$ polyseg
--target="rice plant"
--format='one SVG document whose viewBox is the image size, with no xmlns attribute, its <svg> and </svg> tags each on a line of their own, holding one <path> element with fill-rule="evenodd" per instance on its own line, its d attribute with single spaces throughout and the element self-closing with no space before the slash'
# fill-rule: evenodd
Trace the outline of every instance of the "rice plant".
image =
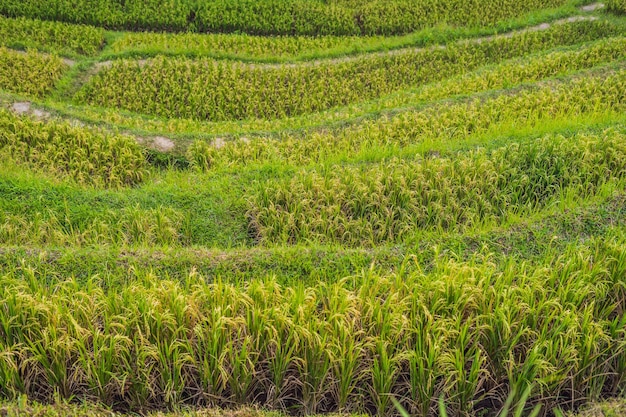
<svg viewBox="0 0 626 417">
<path fill-rule="evenodd" d="M 451 144 L 482 135 L 494 134 L 507 128 L 532 129 L 553 120 L 574 119 L 581 116 L 620 114 L 624 109 L 626 72 L 619 70 L 586 73 L 560 83 L 543 83 L 530 88 L 484 98 L 478 97 L 456 103 L 443 102 L 417 109 L 407 109 L 397 113 L 355 123 L 336 129 L 314 130 L 305 134 L 282 134 L 277 138 L 257 137 L 246 141 L 238 140 L 226 141 L 219 150 L 205 141 L 197 140 L 188 149 L 188 157 L 198 169 L 207 170 L 221 166 L 243 166 L 253 163 L 266 163 L 270 162 L 300 166 L 320 163 L 342 154 L 347 161 L 375 149 L 380 154 L 394 153 L 421 144 Z M 463 88 L 460 83 L 452 83 L 454 89 Z M 464 78 L 469 86 L 473 82 Z"/>
<path fill-rule="evenodd" d="M 3 356 L 0 365 L 3 395 L 25 394 L 46 401 L 56 394 L 62 397 L 97 398 L 105 404 L 134 410 L 188 404 L 225 406 L 253 401 L 277 409 L 332 411 L 371 411 L 385 416 L 394 414 L 393 397 L 412 415 L 436 415 L 440 398 L 444 398 L 446 412 L 452 415 L 468 415 L 489 409 L 503 410 L 525 402 L 531 408 L 540 403 L 549 409 L 599 398 L 602 393 L 625 387 L 616 377 L 624 357 L 623 279 L 626 255 L 622 241 L 608 242 L 599 239 L 584 247 L 572 247 L 559 258 L 534 267 L 513 263 L 498 269 L 487 258 L 468 264 L 442 259 L 429 274 L 380 275 L 368 271 L 337 283 L 302 289 L 279 286 L 271 277 L 253 280 L 240 287 L 218 282 L 209 285 L 200 276 L 192 275 L 183 284 L 142 272 L 137 281 L 103 292 L 96 277 L 81 285 L 72 278 L 53 284 L 41 282 L 33 270 L 30 280 L 4 274 L 0 288 L 0 330 Z M 417 358 L 432 362 L 432 373 L 410 365 Z M 507 402 L 509 392 L 525 393 Z M 407 395 L 412 391 L 421 391 L 420 397 Z"/>
<path fill-rule="evenodd" d="M 86 24 L 115 29 L 166 31 L 235 32 L 262 35 L 344 35 L 396 34 L 409 33 L 421 28 L 444 24 L 470 26 L 482 26 L 521 16 L 534 11 L 560 7 L 569 4 L 567 0 L 535 0 L 523 2 L 508 0 L 498 3 L 488 0 L 472 3 L 456 0 L 430 0 L 417 3 L 405 0 L 382 1 L 376 0 L 321 1 L 293 0 L 222 0 L 200 3 L 189 0 L 163 3 L 155 0 L 128 0 L 122 3 L 111 0 L 98 1 L 86 0 L 79 1 L 57 0 L 52 3 L 42 3 L 36 0 L 1 0 L 0 13 L 12 17 L 24 17 Z"/>
<path fill-rule="evenodd" d="M 625 14 L 626 12 L 626 2 L 623 1 L 625 0 L 608 0 L 607 3 L 607 7 L 609 11 L 620 14 Z"/>
<path fill-rule="evenodd" d="M 10 50 L 0 46 L 0 90 L 23 94 L 36 97 L 40 97 L 51 91 L 63 74 L 67 69 L 67 65 L 59 58 L 55 56 L 39 54 L 34 51 L 29 51 L 25 53 Z"/>
<path fill-rule="evenodd" d="M 516 94 L 522 89 L 520 84 L 536 83 L 547 78 L 559 77 L 566 81 L 582 76 L 581 71 L 587 72 L 589 77 L 597 76 L 598 72 L 613 65 L 624 57 L 623 37 L 612 37 L 572 47 L 554 49 L 529 56 L 507 60 L 492 66 L 479 68 L 473 71 L 438 82 L 427 84 L 421 87 L 404 90 L 369 101 L 332 109 L 328 111 L 272 120 L 256 119 L 241 121 L 210 122 L 185 119 L 164 119 L 129 113 L 122 114 L 114 109 L 95 109 L 89 106 L 69 106 L 59 103 L 56 108 L 68 116 L 80 117 L 93 123 L 105 123 L 125 128 L 163 134 L 185 134 L 190 136 L 209 135 L 231 136 L 267 132 L 277 133 L 285 130 L 314 129 L 324 126 L 348 122 L 377 113 L 395 111 L 399 108 L 422 106 L 427 103 L 460 95 L 474 95 L 482 93 L 486 90 L 512 90 L 503 92 L 507 94 Z"/>
<path fill-rule="evenodd" d="M 352 59 L 317 63 L 275 66 L 250 65 L 202 59 L 172 58 L 160 57 L 144 62 L 117 60 L 93 77 L 76 95 L 76 100 L 93 105 L 120 107 L 127 110 L 169 118 L 174 117 L 213 121 L 245 119 L 273 119 L 314 112 L 375 98 L 397 91 L 448 78 L 487 64 L 552 48 L 561 45 L 569 45 L 613 35 L 621 31 L 617 26 L 603 21 L 577 21 L 556 25 L 544 31 L 533 31 L 498 37 L 482 42 L 461 42 L 442 48 L 398 51 L 392 54 L 368 55 Z"/>
<path fill-rule="evenodd" d="M 89 184 L 110 187 L 119 187 L 133 185 L 141 182 L 147 174 L 147 165 L 145 157 L 139 145 L 129 137 L 101 133 L 96 131 L 74 126 L 67 122 L 38 122 L 26 117 L 18 117 L 0 108 L 0 153 L 13 160 L 62 177 L 68 177 L 81 184 Z"/>
<path fill-rule="evenodd" d="M 21 18 L 11 19 L 0 16 L 0 44 L 4 46 L 27 48 L 32 48 L 60 53 L 75 53 L 87 55 L 94 55 L 100 50 L 104 43 L 104 30 L 84 25 L 73 25 L 56 22 L 50 22 Z"/>
<path fill-rule="evenodd" d="M 252 201 L 249 215 L 262 240 L 267 243 L 293 244 L 311 241 L 358 246 L 373 246 L 388 242 L 401 242 L 417 230 L 461 230 L 503 220 L 510 214 L 528 214 L 571 190 L 581 197 L 591 195 L 606 181 L 623 178 L 626 171 L 626 152 L 623 133 L 608 131 L 597 136 L 580 134 L 570 138 L 548 136 L 526 144 L 513 144 L 491 151 L 479 150 L 449 157 L 427 158 L 412 160 L 391 160 L 370 165 L 306 171 L 292 177 L 263 183 Z"/>
</svg>

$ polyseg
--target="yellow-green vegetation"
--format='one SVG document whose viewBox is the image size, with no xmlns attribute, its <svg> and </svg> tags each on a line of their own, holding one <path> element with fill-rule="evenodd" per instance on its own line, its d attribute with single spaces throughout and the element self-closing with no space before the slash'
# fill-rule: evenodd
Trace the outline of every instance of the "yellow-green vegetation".
<svg viewBox="0 0 626 417">
<path fill-rule="evenodd" d="M 626 12 L 626 1 L 622 0 L 608 0 L 607 4 L 608 10 L 612 11 L 613 12 L 621 14 L 625 14 Z"/>
<path fill-rule="evenodd" d="M 487 0 L 479 0 L 471 3 L 461 0 L 422 0 L 418 2 L 407 0 L 260 0 L 216 0 L 208 2 L 198 2 L 187 0 L 164 2 L 156 0 L 127 0 L 123 2 L 112 0 L 82 0 L 78 1 L 58 0 L 43 2 L 36 0 L 1 0 L 0 13 L 9 16 L 20 16 L 48 20 L 56 20 L 114 28 L 159 30 L 166 31 L 239 32 L 262 35 L 362 35 L 381 34 L 386 35 L 406 33 L 425 27 L 444 24 L 470 26 L 484 26 L 539 10 L 558 7 L 579 2 L 563 0 L 504 0 L 498 3 Z"/>
<path fill-rule="evenodd" d="M 558 9 L 553 11 L 538 14 L 530 19 L 514 19 L 495 26 L 476 28 L 438 26 L 399 36 L 342 36 L 322 35 L 318 33 L 314 36 L 258 36 L 242 34 L 188 33 L 125 32 L 114 37 L 110 53 L 105 53 L 106 57 L 134 56 L 183 55 L 194 57 L 204 56 L 258 62 L 288 62 L 354 55 L 361 53 L 390 50 L 411 47 L 423 47 L 435 44 L 445 44 L 458 39 L 483 37 L 518 29 L 537 28 L 540 23 L 551 22 L 560 17 L 565 19 L 580 18 L 580 9 L 569 7 L 562 10 Z"/>
<path fill-rule="evenodd" d="M 260 162 L 288 163 L 294 165 L 316 163 L 340 157 L 353 160 L 360 155 L 369 154 L 374 150 L 381 156 L 400 151 L 407 153 L 419 146 L 427 151 L 450 142 L 459 142 L 483 135 L 524 128 L 534 128 L 558 120 L 571 120 L 584 115 L 606 116 L 621 114 L 626 104 L 626 71 L 621 70 L 615 73 L 608 71 L 597 75 L 583 74 L 578 78 L 559 84 L 550 83 L 538 87 L 492 97 L 480 97 L 459 103 L 442 102 L 429 107 L 405 111 L 371 120 L 360 121 L 344 128 L 327 131 L 314 131 L 304 137 L 300 135 L 283 135 L 276 140 L 262 137 L 250 140 L 235 140 L 227 142 L 219 149 L 204 141 L 196 141 L 189 147 L 187 154 L 192 164 L 199 169 L 207 170 L 220 165 L 234 166 Z"/>
<path fill-rule="evenodd" d="M 568 138 L 549 136 L 527 144 L 514 144 L 488 152 L 480 150 L 447 158 L 436 155 L 415 160 L 392 159 L 381 164 L 306 172 L 291 179 L 266 183 L 255 200 L 250 215 L 261 240 L 276 243 L 291 244 L 309 241 L 344 244 L 351 246 L 374 246 L 386 242 L 400 242 L 420 229 L 457 230 L 501 221 L 509 215 L 529 215 L 535 210 L 569 194 L 584 198 L 594 193 L 603 183 L 626 176 L 626 136 L 612 131 L 596 136 L 581 135 Z"/>
<path fill-rule="evenodd" d="M 167 0 L 0 0 L 0 416 L 110 416 L 267 417 L 329 415 L 452 417 L 512 417 L 621 415 L 626 388 L 626 21 L 614 0 L 603 10 L 582 0 Z"/>
<path fill-rule="evenodd" d="M 516 59 L 508 60 L 498 64 L 477 69 L 468 73 L 439 82 L 428 84 L 418 88 L 404 90 L 367 102 L 332 109 L 328 111 L 287 118 L 269 120 L 259 119 L 242 121 L 210 122 L 195 121 L 186 119 L 157 119 L 135 114 L 121 113 L 117 110 L 105 109 L 94 109 L 88 106 L 67 106 L 61 103 L 57 104 L 53 109 L 72 117 L 77 117 L 92 123 L 105 123 L 145 132 L 193 135 L 224 135 L 228 136 L 264 132 L 279 132 L 286 129 L 297 129 L 324 126 L 338 122 L 342 123 L 361 117 L 409 106 L 415 106 L 455 96 L 471 95 L 484 91 L 506 89 L 520 84 L 543 80 L 550 77 L 571 75 L 588 68 L 594 68 L 590 75 L 597 70 L 599 66 L 622 60 L 626 57 L 625 41 L 624 37 L 614 37 L 573 47 L 563 48 Z"/>
<path fill-rule="evenodd" d="M 203 59 L 193 60 L 182 58 L 156 58 L 147 62 L 122 60 L 114 62 L 111 67 L 101 71 L 76 95 L 76 100 L 94 105 L 113 107 L 166 117 L 178 117 L 213 121 L 256 118 L 269 119 L 309 113 L 378 97 L 403 89 L 446 78 L 486 64 L 559 46 L 573 44 L 608 36 L 619 32 L 618 26 L 602 21 L 578 21 L 555 25 L 547 30 L 524 32 L 477 42 L 462 42 L 442 48 L 397 51 L 393 53 L 311 64 L 272 66 L 247 65 Z"/>
<path fill-rule="evenodd" d="M 33 48 L 60 53 L 94 55 L 100 50 L 104 42 L 104 30 L 84 25 L 73 25 L 56 22 L 47 22 L 23 18 L 11 19 L 0 16 L 0 45 L 23 48 Z"/>
<path fill-rule="evenodd" d="M 618 417 L 622 416 L 626 414 L 626 402 L 622 400 L 623 401 L 614 401 L 606 402 L 587 407 L 576 416 L 580 417 Z"/>
<path fill-rule="evenodd" d="M 55 56 L 41 54 L 33 51 L 29 51 L 25 53 L 11 50 L 0 46 L 0 89 L 16 93 L 20 93 L 31 96 L 41 96 L 51 91 L 55 84 L 60 79 L 67 67 L 61 59 Z"/>
<path fill-rule="evenodd" d="M 3 361 L 0 365 L 1 393 L 11 396 L 22 391 L 44 401 L 56 393 L 62 396 L 81 395 L 111 405 L 137 409 L 186 403 L 214 405 L 251 402 L 261 397 L 268 406 L 285 407 L 296 394 L 299 399 L 292 409 L 310 413 L 335 410 L 391 412 L 393 396 L 412 413 L 426 415 L 440 396 L 446 397 L 446 409 L 454 415 L 476 409 L 483 394 L 492 397 L 495 404 L 503 403 L 502 383 L 520 392 L 532 383 L 539 384 L 532 398 L 554 406 L 566 386 L 576 385 L 575 400 L 599 398 L 603 392 L 618 392 L 624 388 L 620 377 L 626 365 L 623 316 L 624 293 L 622 282 L 626 266 L 624 240 L 589 242 L 535 268 L 509 263 L 498 269 L 487 257 L 466 265 L 442 258 L 430 273 L 401 273 L 382 275 L 368 271 L 333 284 L 320 283 L 314 287 L 281 287 L 272 277 L 255 279 L 240 286 L 219 283 L 207 284 L 202 276 L 190 275 L 182 284 L 144 272 L 136 282 L 103 290 L 100 276 L 81 284 L 72 278 L 56 283 L 43 282 L 35 270 L 26 269 L 23 276 L 4 274 L 0 288 Z"/>
<path fill-rule="evenodd" d="M 37 122 L 25 117 L 20 118 L 0 108 L 0 154 L 5 158 L 37 168 L 52 174 L 70 178 L 79 183 L 115 187 L 131 185 L 141 182 L 146 174 L 146 159 L 140 147 L 132 138 L 99 133 L 95 131 L 72 126 L 68 122 L 54 123 Z"/>
<path fill-rule="evenodd" d="M 17 401 L 0 405 L 0 414 L 7 417 L 94 417 L 120 417 L 127 416 L 127 414 L 115 412 L 100 406 L 90 403 L 74 404 L 58 401 L 53 404 L 43 404 L 28 400 L 26 397 L 22 397 Z M 283 417 L 283 414 L 244 407 L 234 410 L 209 409 L 191 410 L 174 413 L 152 412 L 146 415 L 150 417 Z M 341 415 L 334 415 L 334 417 L 341 417 Z"/>
<path fill-rule="evenodd" d="M 139 55 L 155 55 L 161 53 L 188 55 L 242 58 L 247 58 L 251 60 L 262 60 L 315 57 L 324 54 L 340 54 L 345 51 L 357 51 L 365 49 L 376 49 L 385 44 L 388 38 L 380 36 L 376 37 L 361 37 L 353 36 L 343 37 L 337 36 L 305 37 L 301 36 L 295 37 L 285 36 L 271 37 L 231 34 L 208 34 L 186 33 L 175 34 L 142 32 L 129 32 L 114 41 L 112 48 L 115 53 L 127 53 L 132 52 Z"/>
<path fill-rule="evenodd" d="M 123 417 L 124 413 L 117 413 L 92 403 L 70 404 L 60 401 L 46 405 L 28 400 L 22 396 L 17 402 L 6 403 L 0 407 L 0 411 L 7 417 L 35 417 L 39 416 L 54 417 Z M 284 414 L 245 407 L 231 410 L 212 408 L 167 413 L 159 412 L 153 412 L 146 415 L 150 417 L 283 417 Z M 614 401 L 600 403 L 590 407 L 579 413 L 567 413 L 568 417 L 621 417 L 626 411 L 623 402 Z M 326 414 L 330 417 L 345 417 L 347 414 Z M 513 410 L 519 410 L 518 406 Z"/>
</svg>

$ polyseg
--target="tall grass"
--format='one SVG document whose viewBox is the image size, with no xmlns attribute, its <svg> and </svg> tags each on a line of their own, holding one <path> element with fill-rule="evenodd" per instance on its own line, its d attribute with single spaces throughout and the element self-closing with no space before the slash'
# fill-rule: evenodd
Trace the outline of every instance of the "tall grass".
<svg viewBox="0 0 626 417">
<path fill-rule="evenodd" d="M 607 131 L 599 135 L 580 134 L 570 138 L 550 136 L 524 144 L 513 144 L 491 151 L 480 150 L 448 157 L 431 157 L 413 160 L 391 160 L 370 165 L 334 167 L 301 172 L 292 177 L 263 183 L 251 203 L 250 222 L 264 243 L 290 244 L 309 242 L 338 243 L 351 246 L 374 246 L 387 242 L 400 242 L 420 230 L 461 230 L 501 221 L 511 214 L 527 214 L 571 193 L 582 197 L 592 195 L 604 182 L 623 178 L 626 173 L 626 150 L 623 133 Z"/>
<path fill-rule="evenodd" d="M 486 259 L 464 264 L 442 259 L 433 273 L 377 275 L 367 271 L 334 284 L 321 283 L 313 288 L 282 287 L 270 278 L 253 280 L 241 287 L 220 283 L 206 284 L 202 277 L 191 274 L 183 284 L 144 273 L 138 282 L 104 291 L 97 276 L 83 285 L 70 278 L 54 286 L 38 280 L 34 274 L 19 279 L 4 274 L 0 287 L 0 394 L 9 398 L 25 393 L 35 399 L 46 400 L 54 396 L 96 399 L 110 406 L 131 410 L 183 405 L 228 405 L 255 402 L 269 407 L 297 412 L 364 411 L 390 416 L 394 409 L 391 398 L 395 398 L 413 415 L 435 415 L 439 398 L 444 397 L 448 413 L 462 415 L 503 408 L 509 391 L 523 392 L 531 385 L 537 387 L 527 401 L 545 403 L 548 407 L 576 405 L 624 389 L 623 372 L 626 360 L 623 276 L 626 272 L 626 257 L 623 242 L 596 241 L 565 252 L 562 257 L 535 268 L 511 263 L 498 270 Z"/>
<path fill-rule="evenodd" d="M 160 57 L 143 62 L 123 60 L 115 61 L 110 68 L 101 71 L 88 82 L 75 97 L 77 101 L 94 105 L 119 107 L 127 110 L 169 118 L 176 117 L 215 121 L 256 118 L 267 119 L 278 118 L 325 110 L 334 107 L 367 100 L 407 88 L 451 77 L 483 65 L 552 48 L 559 45 L 571 45 L 620 33 L 616 25 L 603 21 L 579 21 L 556 25 L 544 31 L 527 32 L 498 37 L 482 42 L 462 42 L 442 48 L 398 51 L 390 54 L 370 55 L 347 60 L 277 66 L 263 66 L 199 59 Z"/>
<path fill-rule="evenodd" d="M 560 82 L 551 82 L 487 97 L 477 97 L 457 103 L 444 102 L 416 109 L 408 109 L 369 120 L 359 120 L 344 127 L 324 130 L 320 129 L 302 134 L 283 133 L 277 139 L 264 137 L 227 141 L 218 149 L 205 141 L 197 141 L 190 146 L 187 153 L 188 159 L 197 167 L 203 170 L 221 166 L 236 166 L 271 162 L 298 166 L 320 163 L 341 155 L 347 160 L 374 150 L 380 155 L 396 154 L 402 150 L 421 144 L 441 144 L 458 142 L 481 135 L 495 135 L 500 131 L 525 128 L 530 130 L 555 120 L 574 119 L 581 116 L 618 114 L 623 111 L 626 100 L 626 73 L 623 69 L 616 71 L 585 72 L 578 77 Z M 449 86 L 452 91 L 462 89 L 460 82 Z M 474 83 L 469 79 L 467 85 Z"/>
<path fill-rule="evenodd" d="M 51 91 L 63 74 L 67 69 L 67 65 L 59 58 L 55 56 L 41 54 L 31 51 L 24 53 L 10 50 L 0 46 L 0 90 L 5 90 L 10 92 L 23 94 L 31 96 L 40 97 Z"/>
<path fill-rule="evenodd" d="M 67 122 L 38 122 L 26 117 L 18 117 L 0 108 L 0 153 L 13 160 L 55 175 L 71 179 L 81 184 L 111 187 L 119 187 L 133 185 L 141 182 L 147 174 L 147 164 L 142 150 L 131 137 L 101 133 L 97 131 L 73 126 Z"/>
</svg>

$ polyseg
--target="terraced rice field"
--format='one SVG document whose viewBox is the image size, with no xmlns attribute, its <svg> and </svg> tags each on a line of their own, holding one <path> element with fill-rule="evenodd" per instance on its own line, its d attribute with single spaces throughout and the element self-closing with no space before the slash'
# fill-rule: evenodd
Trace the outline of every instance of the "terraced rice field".
<svg viewBox="0 0 626 417">
<path fill-rule="evenodd" d="M 210 416 L 330 415 L 424 416 L 623 416 L 626 377 L 626 2 L 593 3 L 583 0 L 221 0 L 202 1 L 108 0 L 0 0 L 0 416 L 116 416 L 124 414 Z"/>
</svg>

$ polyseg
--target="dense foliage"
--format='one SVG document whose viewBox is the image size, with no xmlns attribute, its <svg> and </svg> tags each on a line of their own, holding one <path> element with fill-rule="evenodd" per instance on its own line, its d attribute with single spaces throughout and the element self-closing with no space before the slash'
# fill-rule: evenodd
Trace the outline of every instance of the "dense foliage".
<svg viewBox="0 0 626 417">
<path fill-rule="evenodd" d="M 535 128 L 556 119 L 574 119 L 578 116 L 588 114 L 622 114 L 626 108 L 626 73 L 623 69 L 615 73 L 603 71 L 598 74 L 588 73 L 561 83 L 548 83 L 531 88 L 485 98 L 479 97 L 458 103 L 444 102 L 416 109 L 411 109 L 369 120 L 362 120 L 339 129 L 316 130 L 304 135 L 282 134 L 279 139 L 258 138 L 225 142 L 219 150 L 202 140 L 195 141 L 188 150 L 188 156 L 194 165 L 202 170 L 208 170 L 215 166 L 232 166 L 268 162 L 295 165 L 306 165 L 323 162 L 337 155 L 351 158 L 375 150 L 383 155 L 421 144 L 432 146 L 443 143 L 457 143 L 472 137 L 502 131 L 508 126 Z M 462 85 L 471 87 L 474 82 L 481 86 L 486 80 L 478 76 L 475 81 L 462 79 L 457 83 L 451 83 L 452 94 Z M 435 88 L 437 96 L 447 90 Z"/>
<path fill-rule="evenodd" d="M 82 0 L 78 1 L 62 0 L 41 1 L 37 0 L 0 0 L 0 13 L 12 17 L 25 17 L 87 24 L 116 29 L 178 31 L 196 30 L 202 32 L 238 32 L 263 35 L 350 35 L 397 34 L 411 32 L 421 28 L 441 24 L 469 26 L 481 26 L 520 16 L 531 11 L 562 6 L 567 0 L 503 0 L 497 3 L 490 0 L 421 0 L 417 2 L 410 0 L 339 0 L 333 1 L 307 0 L 214 0 L 201 2 L 191 0 L 169 1 L 151 0 Z"/>
<path fill-rule="evenodd" d="M 589 195 L 605 182 L 626 177 L 626 135 L 608 132 L 600 136 L 548 137 L 529 144 L 514 144 L 489 152 L 479 150 L 448 158 L 436 157 L 414 160 L 392 160 L 370 166 L 333 168 L 326 170 L 308 171 L 291 179 L 264 184 L 253 204 L 250 214 L 260 239 L 269 243 L 293 244 L 311 241 L 358 246 L 374 246 L 387 242 L 400 242 L 422 229 L 459 231 L 489 223 L 498 223 L 511 214 L 526 214 L 551 202 L 553 198 L 572 192 L 582 198 Z"/>
<path fill-rule="evenodd" d="M 6 90 L 10 92 L 20 93 L 32 96 L 42 96 L 50 91 L 61 77 L 68 66 L 59 58 L 55 56 L 41 54 L 31 51 L 24 53 L 7 49 L 0 46 L 0 90 Z"/>
<path fill-rule="evenodd" d="M 512 389 L 521 392 L 536 382 L 531 399 L 553 405 L 576 405 L 625 388 L 622 376 L 626 369 L 625 319 L 626 297 L 622 280 L 626 273 L 625 241 L 606 242 L 598 241 L 566 251 L 559 259 L 547 260 L 537 267 L 509 264 L 501 270 L 487 260 L 466 264 L 441 259 L 432 273 L 379 274 L 368 272 L 331 284 L 321 282 L 313 287 L 283 287 L 270 278 L 258 278 L 239 287 L 219 282 L 210 284 L 193 272 L 183 283 L 144 272 L 137 281 L 103 290 L 103 278 L 95 276 L 84 285 L 71 278 L 50 283 L 33 268 L 3 274 L 0 280 L 0 396 L 9 397 L 24 391 L 37 400 L 50 400 L 54 395 L 96 399 L 110 406 L 136 410 L 179 405 L 225 405 L 233 403 L 254 403 L 309 413 L 339 410 L 391 414 L 393 396 L 415 415 L 434 415 L 438 398 L 444 397 L 451 415 L 463 415 L 500 407 Z"/>
<path fill-rule="evenodd" d="M 624 0 L 608 0 L 607 5 L 608 10 L 609 10 L 616 13 L 622 14 L 626 14 L 626 1 Z"/>
<path fill-rule="evenodd" d="M 610 23 L 594 21 L 578 21 L 556 25 L 544 31 L 523 32 L 479 42 L 462 42 L 441 48 L 396 51 L 392 53 L 368 55 L 352 59 L 334 61 L 275 66 L 250 65 L 202 59 L 170 58 L 162 57 L 144 62 L 121 60 L 96 75 L 76 96 L 79 101 L 100 106 L 119 107 L 133 111 L 165 117 L 178 117 L 212 121 L 257 118 L 277 118 L 324 110 L 333 107 L 378 97 L 399 90 L 446 78 L 497 61 L 563 45 L 569 45 L 608 36 L 620 30 Z"/>
<path fill-rule="evenodd" d="M 142 151 L 135 141 L 128 137 L 109 135 L 63 123 L 50 122 L 46 123 L 37 122 L 25 117 L 17 117 L 0 108 L 0 154 L 17 162 L 26 164 L 63 177 L 69 177 L 81 184 L 91 184 L 109 187 L 132 185 L 141 182 L 146 174 L 146 162 Z"/>
<path fill-rule="evenodd" d="M 0 2 L 0 416 L 91 415 L 91 408 L 65 405 L 93 401 L 121 413 L 138 414 L 189 408 L 191 417 L 202 407 L 257 407 L 297 415 L 335 412 L 397 417 L 396 399 L 410 416 L 521 416 L 542 405 L 544 414 L 560 416 L 555 406 L 571 409 L 626 392 L 626 24 L 618 0 L 607 3 L 610 14 L 581 0 L 10 0 Z M 156 29 L 164 33 L 120 33 L 103 28 Z"/>
<path fill-rule="evenodd" d="M 94 55 L 100 50 L 104 43 L 104 30 L 84 25 L 73 25 L 56 22 L 50 22 L 21 18 L 13 19 L 0 17 L 0 45 L 13 47 L 32 48 L 60 53 L 75 53 L 89 55 Z"/>
</svg>

